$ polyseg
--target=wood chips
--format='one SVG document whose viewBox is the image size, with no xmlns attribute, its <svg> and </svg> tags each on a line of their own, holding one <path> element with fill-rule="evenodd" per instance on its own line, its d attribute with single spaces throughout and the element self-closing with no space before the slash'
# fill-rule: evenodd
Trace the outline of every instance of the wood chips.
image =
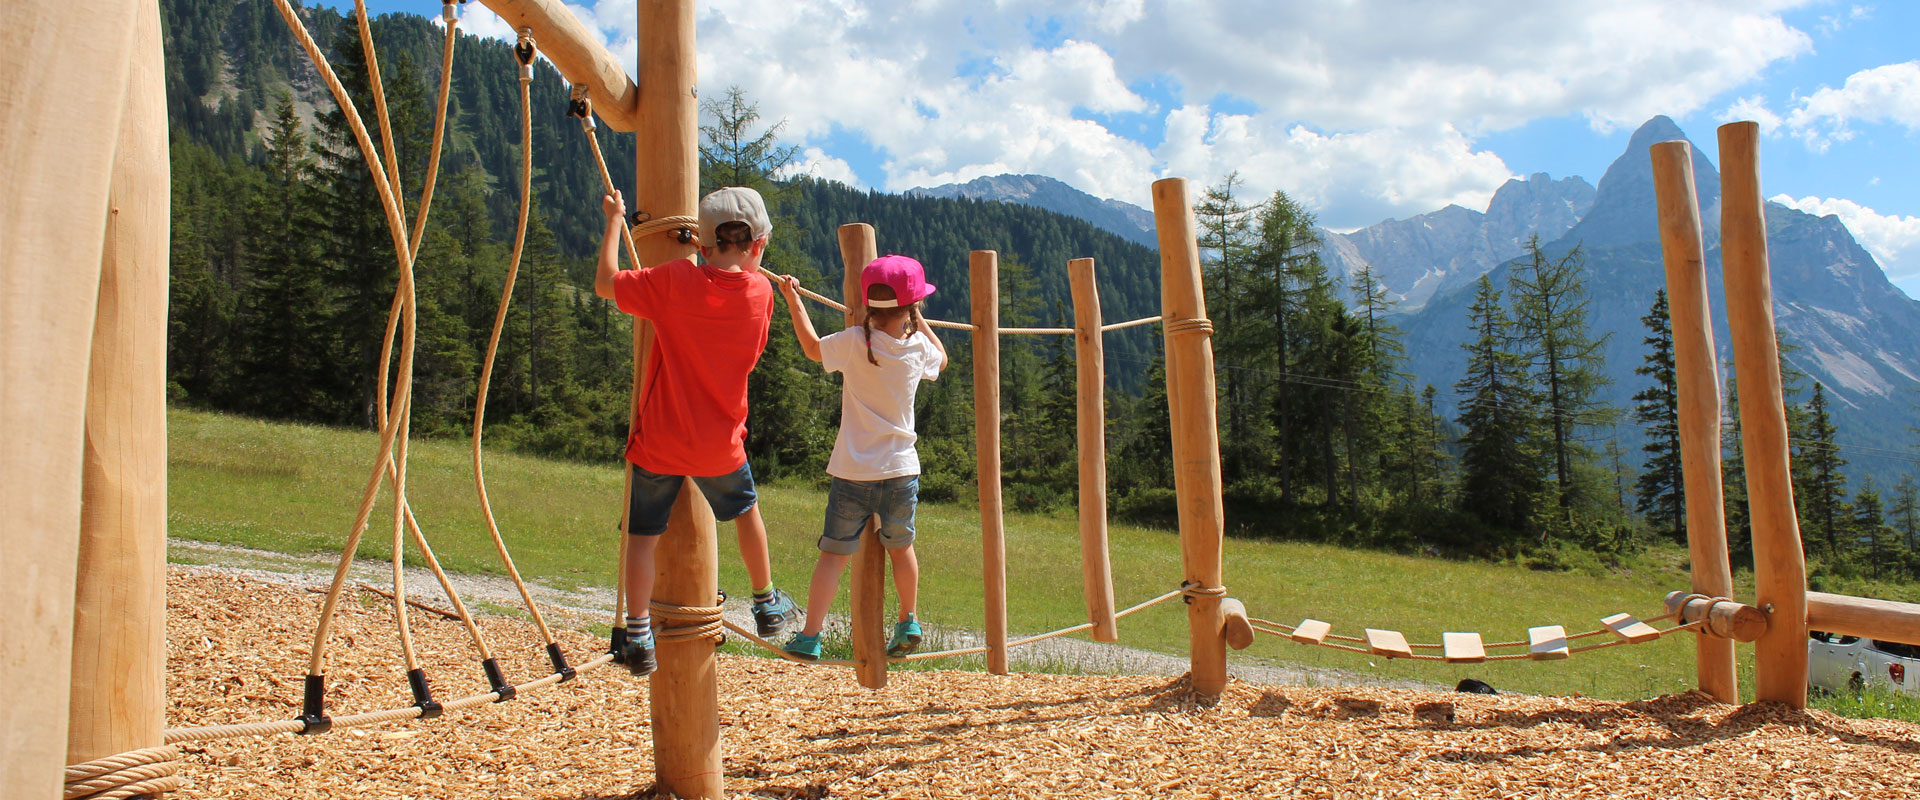
<svg viewBox="0 0 1920 800">
<path fill-rule="evenodd" d="M 723 655 L 719 658 L 720 710 L 727 789 L 739 798 L 1067 797 L 1569 798 L 1920 798 L 1920 726 L 1763 705 L 1727 707 L 1693 693 L 1625 703 L 1561 697 L 1488 696 L 1373 688 L 1263 687 L 1234 681 L 1216 704 L 1198 703 L 1179 679 L 895 671 L 883 693 L 861 689 L 850 671 Z M 434 720 L 302 736 L 250 737 L 184 745 L 184 798 L 619 798 L 643 796 L 653 780 L 646 683 L 614 665 L 516 699 Z M 288 587 L 177 567 L 169 582 L 169 726 L 294 718 L 320 596 Z M 328 659 L 329 710 L 334 716 L 411 704 L 387 601 L 362 595 L 343 605 Z M 460 624 L 414 613 L 414 637 L 439 701 L 485 690 L 485 678 Z M 481 623 L 511 681 L 524 682 L 551 670 L 531 624 L 490 616 Z M 576 665 L 604 649 L 604 641 L 570 631 L 555 631 Z"/>
</svg>

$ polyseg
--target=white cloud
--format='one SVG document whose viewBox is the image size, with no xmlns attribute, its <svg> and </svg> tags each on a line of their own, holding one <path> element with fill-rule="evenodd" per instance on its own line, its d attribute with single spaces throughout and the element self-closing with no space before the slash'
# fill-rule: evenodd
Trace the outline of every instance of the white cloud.
<svg viewBox="0 0 1920 800">
<path fill-rule="evenodd" d="M 1298 125 L 1276 126 L 1246 115 L 1217 114 L 1204 107 L 1186 107 L 1171 114 L 1166 143 L 1160 151 L 1170 174 L 1194 176 L 1198 180 L 1213 180 L 1237 168 L 1246 183 L 1246 199 L 1257 201 L 1280 189 L 1319 214 L 1321 224 L 1334 229 L 1349 229 L 1372 224 L 1388 217 L 1431 211 L 1449 204 L 1484 210 L 1494 190 L 1513 174 L 1494 153 L 1474 150 L 1466 136 L 1446 125 L 1426 128 L 1386 128 L 1354 133 L 1319 133 Z"/>
<path fill-rule="evenodd" d="M 1783 193 L 1770 200 L 1818 216 L 1835 215 L 1845 224 L 1862 246 L 1872 254 L 1893 282 L 1914 282 L 1920 278 L 1920 217 L 1912 216 L 1884 215 L 1847 199 L 1807 197 L 1797 199 Z"/>
<path fill-rule="evenodd" d="M 779 177 L 785 178 L 805 175 L 816 178 L 835 181 L 857 188 L 865 188 L 860 178 L 850 164 L 843 159 L 832 156 L 818 147 L 806 147 Z"/>
<path fill-rule="evenodd" d="M 1835 141 L 1848 141 L 1854 134 L 1852 123 L 1895 123 L 1911 131 L 1920 131 L 1920 60 L 1876 67 L 1851 74 L 1840 88 L 1822 87 L 1812 94 L 1797 100 L 1797 106 L 1787 116 L 1786 125 L 1813 150 L 1823 152 Z"/>
<path fill-rule="evenodd" d="M 1779 129 L 1783 123 L 1782 118 L 1768 108 L 1765 99 L 1760 95 L 1740 98 L 1714 116 L 1717 121 L 1723 123 L 1738 121 L 1755 121 L 1763 135 L 1770 135 Z"/>
<path fill-rule="evenodd" d="M 1810 52 L 1812 39 L 1780 16 L 1813 0 L 1614 0 L 1497 0 L 1439 5 L 1413 0 L 1275 4 L 1267 0 L 1218 0 L 1150 3 L 1143 0 L 710 0 L 697 6 L 700 83 L 706 97 L 737 84 L 757 103 L 766 122 L 786 121 L 789 140 L 828 157 L 809 161 L 824 175 L 866 173 L 870 184 L 892 191 L 1006 172 L 1047 174 L 1093 194 L 1146 205 L 1152 179 L 1178 173 L 1205 184 L 1238 167 L 1254 191 L 1288 190 L 1318 209 L 1326 224 L 1344 227 L 1429 211 L 1450 201 L 1478 208 L 1511 173 L 1496 154 L 1475 150 L 1474 137 L 1546 117 L 1584 114 L 1597 128 L 1638 124 L 1656 113 L 1681 116 L 1758 77 L 1769 65 Z M 629 0 L 595 0 L 575 9 L 629 65 L 634 62 L 635 17 Z M 830 141 L 850 134 L 878 154 L 878 171 L 858 154 L 824 152 Z M 489 11 L 469 4 L 470 30 L 512 37 Z M 1235 98 L 1234 115 L 1213 111 L 1222 95 Z"/>
</svg>

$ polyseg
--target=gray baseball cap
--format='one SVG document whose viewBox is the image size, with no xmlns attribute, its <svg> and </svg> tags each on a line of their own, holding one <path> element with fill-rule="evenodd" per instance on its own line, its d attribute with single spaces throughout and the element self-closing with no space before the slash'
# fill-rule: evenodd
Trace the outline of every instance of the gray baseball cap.
<svg viewBox="0 0 1920 800">
<path fill-rule="evenodd" d="M 718 241 L 715 231 L 721 225 L 731 222 L 743 222 L 749 227 L 751 240 L 757 240 L 770 235 L 771 225 L 761 195 L 751 188 L 739 187 L 725 187 L 712 192 L 701 199 L 699 206 L 699 235 L 702 246 L 711 246 Z"/>
</svg>

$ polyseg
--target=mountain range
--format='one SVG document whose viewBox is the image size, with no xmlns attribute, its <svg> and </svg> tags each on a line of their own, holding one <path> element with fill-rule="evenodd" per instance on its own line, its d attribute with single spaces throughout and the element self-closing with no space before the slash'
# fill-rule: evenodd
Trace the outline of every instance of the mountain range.
<svg viewBox="0 0 1920 800">
<path fill-rule="evenodd" d="M 1664 281 L 1648 146 L 1688 137 L 1671 119 L 1658 115 L 1638 129 L 1595 187 L 1579 176 L 1555 180 L 1543 173 L 1505 183 L 1484 212 L 1453 206 L 1403 220 L 1388 220 L 1350 233 L 1323 232 L 1322 258 L 1337 275 L 1349 276 L 1368 264 L 1398 303 L 1394 321 L 1405 332 L 1411 380 L 1439 388 L 1444 405 L 1464 368 L 1467 313 L 1474 282 L 1483 274 L 1504 289 L 1508 264 L 1536 234 L 1552 258 L 1580 247 L 1590 299 L 1589 322 L 1595 336 L 1605 336 L 1606 370 L 1612 381 L 1601 398 L 1625 411 L 1648 380 L 1632 373 L 1644 361 L 1646 332 L 1641 322 Z M 1910 444 L 1920 423 L 1920 304 L 1895 287 L 1841 221 L 1769 202 L 1766 213 L 1777 330 L 1787 348 L 1786 361 L 1828 390 L 1851 475 L 1872 474 L 1884 484 L 1920 466 Z M 1142 208 L 1127 212 L 1039 176 L 996 176 L 960 185 L 913 191 L 1038 205 L 1086 219 L 1123 236 L 1138 235 Z M 1725 380 L 1732 372 L 1720 274 L 1719 173 L 1697 146 L 1692 148 L 1714 314 L 1714 331 Z M 1629 421 L 1617 433 L 1630 445 L 1641 438 Z M 996 195 L 996 186 L 1018 186 L 1018 190 Z"/>
</svg>

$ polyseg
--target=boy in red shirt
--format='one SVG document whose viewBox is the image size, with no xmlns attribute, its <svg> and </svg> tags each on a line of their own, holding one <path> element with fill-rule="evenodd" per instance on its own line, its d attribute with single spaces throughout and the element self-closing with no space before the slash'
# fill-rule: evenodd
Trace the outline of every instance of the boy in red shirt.
<svg viewBox="0 0 1920 800">
<path fill-rule="evenodd" d="M 655 669 L 654 639 L 648 611 L 655 571 L 654 552 L 682 483 L 690 477 L 709 502 L 718 521 L 734 520 L 740 551 L 754 588 L 753 614 L 761 637 L 775 637 L 797 615 L 794 601 L 773 585 L 766 534 L 744 448 L 748 377 L 765 348 L 773 305 L 771 286 L 757 271 L 772 229 L 760 195 L 750 188 L 727 187 L 705 196 L 699 206 L 701 266 L 686 258 L 646 269 L 618 270 L 618 245 L 625 208 L 619 192 L 603 197 L 603 209 L 608 221 L 595 276 L 595 294 L 615 301 L 621 311 L 653 321 L 656 334 L 649 358 L 646 396 L 640 402 L 640 422 L 629 441 L 625 456 L 633 466 L 632 490 L 628 499 L 627 632 L 621 658 L 635 675 L 646 675 Z"/>
</svg>

